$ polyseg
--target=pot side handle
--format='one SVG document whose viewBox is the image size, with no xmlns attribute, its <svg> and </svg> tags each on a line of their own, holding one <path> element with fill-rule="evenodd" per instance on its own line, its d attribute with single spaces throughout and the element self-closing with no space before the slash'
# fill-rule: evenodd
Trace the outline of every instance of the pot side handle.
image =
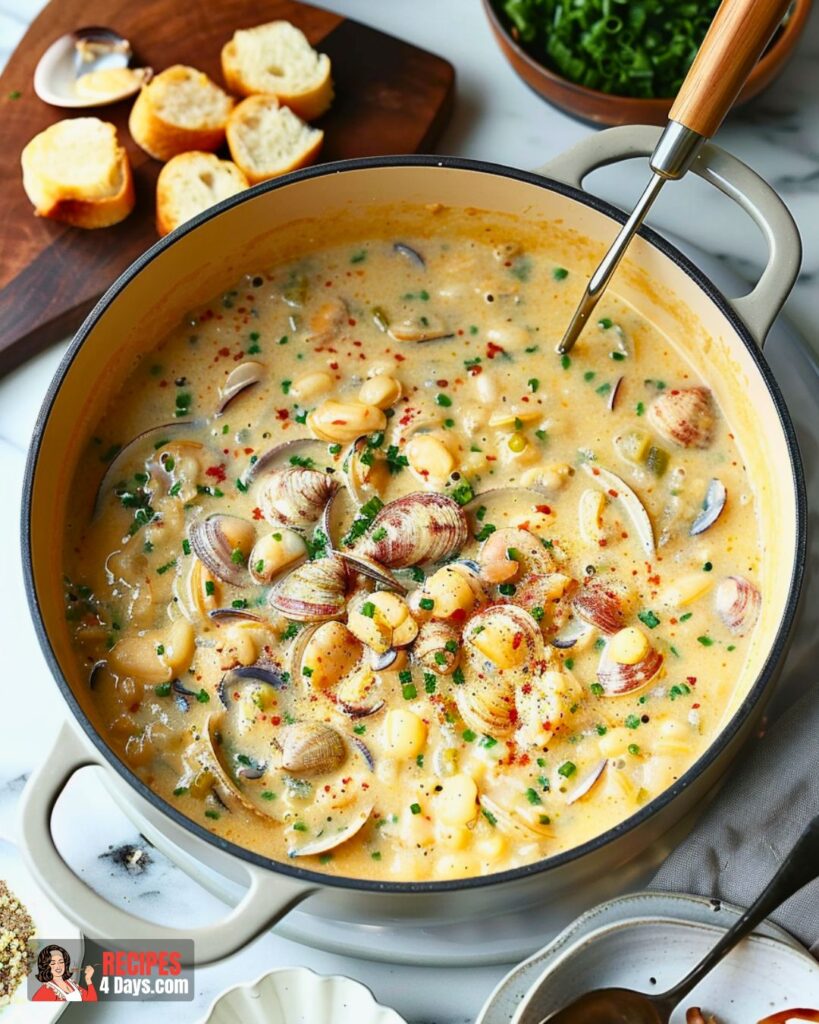
<svg viewBox="0 0 819 1024">
<path fill-rule="evenodd" d="M 214 923 L 195 928 L 175 928 L 149 922 L 114 905 L 91 888 L 74 873 L 56 847 L 51 829 L 51 818 L 54 806 L 65 785 L 76 772 L 86 766 L 103 766 L 103 761 L 84 745 L 67 722 L 59 732 L 51 752 L 29 779 L 22 796 L 19 826 L 23 855 L 29 869 L 53 902 L 91 938 L 116 941 L 141 940 L 164 943 L 171 947 L 180 939 L 193 939 L 195 964 L 201 966 L 223 959 L 242 948 L 269 928 L 317 888 L 312 885 L 284 876 L 276 876 L 252 865 L 245 865 L 250 885 L 239 904 L 225 917 Z"/>
<path fill-rule="evenodd" d="M 768 247 L 768 260 L 758 282 L 747 295 L 727 300 L 761 348 L 798 275 L 802 254 L 801 240 L 798 229 L 786 205 L 773 188 L 745 164 L 714 144 L 707 143 L 690 169 L 737 203 L 754 221 L 761 231 Z M 657 127 L 636 125 L 610 128 L 587 137 L 535 172 L 580 189 L 585 177 L 595 169 L 625 160 L 651 155 L 662 130 Z"/>
</svg>

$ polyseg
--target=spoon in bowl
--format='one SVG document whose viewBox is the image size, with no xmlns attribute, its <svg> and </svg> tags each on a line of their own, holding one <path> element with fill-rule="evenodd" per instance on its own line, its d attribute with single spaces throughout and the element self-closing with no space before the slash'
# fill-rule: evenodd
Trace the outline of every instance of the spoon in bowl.
<svg viewBox="0 0 819 1024">
<path fill-rule="evenodd" d="M 692 165 L 704 143 L 715 134 L 758 59 L 788 10 L 792 0 L 723 0 L 670 110 L 668 122 L 650 158 L 652 176 L 633 210 L 592 276 L 557 349 L 560 354 L 568 353 L 585 327 L 631 242 L 666 181 L 681 179 Z"/>
<path fill-rule="evenodd" d="M 515 1018 L 515 1024 L 668 1024 L 673 1011 L 694 988 L 740 941 L 787 899 L 819 876 L 819 815 L 809 824 L 759 897 L 699 963 L 680 982 L 667 992 L 653 995 L 622 988 L 600 989 L 584 994 L 562 1009 L 545 1015 L 540 1008 L 543 985 L 538 986 L 528 997 Z"/>
</svg>

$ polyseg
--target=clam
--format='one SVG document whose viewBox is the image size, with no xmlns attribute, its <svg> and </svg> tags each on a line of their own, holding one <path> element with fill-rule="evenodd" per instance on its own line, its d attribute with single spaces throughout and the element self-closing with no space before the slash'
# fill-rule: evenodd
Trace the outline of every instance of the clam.
<svg viewBox="0 0 819 1024">
<path fill-rule="evenodd" d="M 450 675 L 457 667 L 460 651 L 460 632 L 451 623 L 438 620 L 431 620 L 422 624 L 412 647 L 412 655 L 423 668 L 441 675 Z"/>
<path fill-rule="evenodd" d="M 188 578 L 187 595 L 179 594 L 187 599 L 184 604 L 189 605 L 192 612 L 202 616 L 209 615 L 217 608 L 220 597 L 221 586 L 215 575 L 209 571 L 205 564 L 198 558 L 194 558 Z"/>
<path fill-rule="evenodd" d="M 279 469 L 298 467 L 322 470 L 326 473 L 334 472 L 341 460 L 340 454 L 331 453 L 327 444 L 314 438 L 296 438 L 273 447 L 261 455 L 249 467 L 243 477 L 243 483 L 247 486 L 259 479 L 265 473 Z"/>
<path fill-rule="evenodd" d="M 608 763 L 608 759 L 602 759 L 584 776 L 566 798 L 566 803 L 570 805 L 578 801 L 588 794 L 601 777 Z"/>
<path fill-rule="evenodd" d="M 273 470 L 263 476 L 257 501 L 267 521 L 273 524 L 300 530 L 304 530 L 318 522 L 328 501 L 339 485 L 331 475 L 311 468 L 292 467 Z"/>
<path fill-rule="evenodd" d="M 541 487 L 541 475 L 532 473 L 527 475 L 527 479 L 538 485 L 502 488 L 493 488 L 480 492 L 463 507 L 473 533 L 478 534 L 488 524 L 499 527 L 514 518 L 519 521 L 523 517 L 530 515 L 543 514 L 547 515 L 551 512 L 545 487 Z"/>
<path fill-rule="evenodd" d="M 640 500 L 632 489 L 618 476 L 594 462 L 582 462 L 582 469 L 588 474 L 598 487 L 602 488 L 611 500 L 619 502 L 631 521 L 642 547 L 649 558 L 653 558 L 656 552 L 653 529 L 648 513 Z"/>
<path fill-rule="evenodd" d="M 119 449 L 108 466 L 99 484 L 94 501 L 94 515 L 99 514 L 103 496 L 113 490 L 116 485 L 129 476 L 135 468 L 142 469 L 150 456 L 169 441 L 180 434 L 189 433 L 195 425 L 194 421 L 178 420 L 173 422 L 150 428 L 142 432 Z M 145 451 L 145 459 L 137 460 L 137 452 Z"/>
<path fill-rule="evenodd" d="M 648 421 L 665 439 L 683 447 L 706 448 L 712 441 L 715 425 L 715 414 L 710 390 L 700 385 L 690 388 L 669 390 L 657 397 L 651 404 L 648 411 Z"/>
<path fill-rule="evenodd" d="M 219 514 L 215 514 L 191 524 L 188 532 L 192 549 L 208 571 L 222 581 L 238 586 L 245 586 L 248 581 L 247 560 L 255 539 L 255 530 L 252 524 L 238 517 Z"/>
<path fill-rule="evenodd" d="M 443 324 L 441 320 L 436 317 L 425 315 L 417 318 L 407 319 L 389 326 L 388 333 L 394 340 L 401 342 L 423 342 L 439 340 L 452 337 L 454 332 Z"/>
<path fill-rule="evenodd" d="M 375 771 L 375 760 L 368 746 L 357 735 L 351 738 L 353 744 L 370 770 L 371 771 Z"/>
<path fill-rule="evenodd" d="M 338 297 L 334 297 L 321 305 L 309 318 L 307 341 L 320 345 L 329 343 L 337 339 L 343 326 L 347 324 L 349 313 L 346 302 Z"/>
<path fill-rule="evenodd" d="M 625 626 L 627 613 L 631 604 L 630 595 L 626 587 L 618 581 L 593 578 L 581 586 L 573 601 L 573 606 L 578 615 L 587 622 L 595 626 L 606 634 L 614 634 Z"/>
<path fill-rule="evenodd" d="M 507 582 L 532 573 L 549 573 L 555 565 L 549 552 L 535 535 L 524 529 L 508 527 L 495 530 L 482 544 L 477 557 L 477 561 L 481 577 L 488 582 L 494 584 Z"/>
<path fill-rule="evenodd" d="M 376 447 L 370 444 L 370 435 L 362 435 L 352 442 L 344 457 L 342 465 L 345 483 L 354 501 L 360 506 L 365 504 L 374 494 L 378 494 L 386 482 L 388 474 L 385 460 Z"/>
<path fill-rule="evenodd" d="M 281 750 L 282 758 L 281 763 L 283 768 L 300 776 L 322 775 L 337 770 L 344 762 L 348 752 L 343 739 L 335 729 L 318 722 L 298 722 L 287 726 L 279 733 L 276 741 Z"/>
<path fill-rule="evenodd" d="M 440 561 L 459 551 L 467 540 L 467 520 L 461 507 L 451 498 L 432 492 L 413 492 L 386 504 L 376 515 L 367 534 L 353 545 L 355 554 L 362 554 L 389 568 L 406 567 L 429 561 Z"/>
<path fill-rule="evenodd" d="M 550 633 L 561 630 L 571 616 L 571 607 L 567 600 L 577 589 L 577 581 L 563 573 L 532 573 L 521 581 L 511 601 L 531 614 L 537 615 L 540 628 Z"/>
<path fill-rule="evenodd" d="M 582 620 L 579 616 L 571 620 L 556 634 L 550 638 L 550 642 L 553 647 L 563 650 L 573 648 L 579 643 L 584 644 L 586 640 L 596 630 L 593 626 Z"/>
<path fill-rule="evenodd" d="M 356 719 L 370 716 L 380 711 L 384 706 L 385 702 L 380 696 L 378 680 L 371 666 L 363 664 L 359 669 L 343 678 L 336 688 L 335 693 L 336 704 L 339 710 L 349 717 Z"/>
<path fill-rule="evenodd" d="M 254 581 L 261 584 L 268 584 L 287 569 L 291 569 L 307 558 L 308 550 L 304 538 L 298 533 L 290 529 L 283 528 L 267 534 L 257 540 L 249 556 L 248 563 L 250 574 Z"/>
<path fill-rule="evenodd" d="M 272 589 L 268 602 L 273 608 L 290 619 L 306 622 L 316 622 L 342 618 L 345 612 L 348 583 L 347 563 L 338 555 L 332 552 L 328 557 L 304 563 L 291 572 Z"/>
<path fill-rule="evenodd" d="M 37 64 L 34 75 L 34 89 L 41 100 L 53 106 L 68 108 L 96 107 L 117 102 L 135 94 L 152 77 L 152 68 L 129 68 L 132 53 L 130 42 L 113 30 L 99 27 L 77 29 L 60 37 L 48 47 Z"/>
<path fill-rule="evenodd" d="M 619 696 L 628 694 L 644 686 L 657 675 L 663 665 L 663 656 L 655 648 L 650 648 L 644 658 L 634 664 L 623 664 L 615 661 L 608 657 L 605 647 L 597 667 L 597 679 L 602 686 L 606 696 Z"/>
<path fill-rule="evenodd" d="M 322 831 L 320 835 L 288 850 L 288 856 L 292 858 L 322 854 L 339 846 L 350 839 L 362 829 L 369 819 L 374 808 L 373 804 L 369 803 L 358 807 L 340 823 L 330 823 Z"/>
<path fill-rule="evenodd" d="M 410 246 L 400 242 L 396 242 L 393 246 L 393 251 L 421 269 L 426 269 L 426 264 L 424 259 L 420 253 Z"/>
<path fill-rule="evenodd" d="M 758 588 L 741 576 L 729 576 L 721 582 L 717 589 L 715 601 L 717 613 L 730 631 L 738 635 L 744 635 L 752 629 L 758 618 L 761 605 L 761 594 Z"/>
<path fill-rule="evenodd" d="M 267 768 L 248 756 L 229 751 L 222 732 L 225 721 L 225 712 L 214 712 L 208 718 L 206 730 L 199 744 L 197 759 L 201 771 L 211 777 L 213 791 L 219 802 L 229 810 L 246 810 L 267 821 L 276 820 L 275 805 L 261 799 L 257 802 L 253 799 L 257 787 L 260 794 L 264 785 L 263 781 Z M 242 771 L 250 769 L 250 775 L 243 775 Z"/>
<path fill-rule="evenodd" d="M 260 616 L 247 610 L 230 607 L 220 607 L 209 610 L 207 614 L 210 618 L 215 620 L 228 619 L 236 619 L 261 623 L 266 621 Z"/>
<path fill-rule="evenodd" d="M 484 816 L 503 831 L 512 834 L 516 837 L 525 841 L 541 841 L 545 838 L 550 838 L 554 836 L 554 832 L 547 824 L 528 820 L 514 810 L 511 805 L 504 807 L 485 794 L 481 794 L 479 800 Z"/>
<path fill-rule="evenodd" d="M 621 375 L 616 380 L 613 385 L 609 394 L 608 401 L 608 408 L 611 412 L 614 410 L 617 400 L 620 388 L 624 379 Z"/>
<path fill-rule="evenodd" d="M 264 378 L 265 367 L 257 361 L 250 360 L 242 363 L 235 367 L 228 375 L 220 391 L 220 397 L 215 410 L 215 416 L 221 415 L 232 401 L 248 388 L 260 382 Z"/>
<path fill-rule="evenodd" d="M 258 661 L 252 665 L 238 666 L 225 672 L 217 687 L 217 695 L 221 703 L 226 709 L 232 707 L 241 694 L 242 690 L 249 684 L 262 684 L 270 686 L 277 690 L 284 690 L 287 684 L 280 668 L 274 663 L 266 661 Z"/>
<path fill-rule="evenodd" d="M 352 572 L 361 574 L 376 582 L 381 588 L 400 593 L 406 593 L 406 587 L 387 569 L 379 563 L 365 555 L 346 551 L 337 552 L 349 566 Z"/>
<path fill-rule="evenodd" d="M 688 535 L 695 536 L 704 532 L 716 522 L 724 509 L 727 497 L 727 490 L 720 480 L 712 477 L 708 485 L 701 510 L 692 523 Z"/>
<path fill-rule="evenodd" d="M 509 604 L 488 606 L 470 618 L 465 626 L 462 639 L 462 651 L 464 683 L 454 692 L 461 717 L 472 729 L 499 737 L 508 736 L 514 731 L 517 722 L 516 689 L 529 681 L 533 670 L 546 661 L 543 639 L 537 622 L 524 610 Z"/>
</svg>

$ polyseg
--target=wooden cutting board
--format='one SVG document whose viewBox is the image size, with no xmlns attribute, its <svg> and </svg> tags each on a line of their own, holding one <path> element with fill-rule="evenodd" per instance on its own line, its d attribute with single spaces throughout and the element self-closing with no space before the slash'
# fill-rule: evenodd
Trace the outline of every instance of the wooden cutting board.
<svg viewBox="0 0 819 1024">
<path fill-rule="evenodd" d="M 133 66 L 150 66 L 158 71 L 173 63 L 186 63 L 200 68 L 221 84 L 220 49 L 236 30 L 276 19 L 287 19 L 303 30 L 312 44 L 331 57 L 337 98 L 318 124 L 326 132 L 321 161 L 429 150 L 446 122 L 453 100 L 454 68 L 441 58 L 337 14 L 289 0 L 52 0 L 32 25 L 0 77 L 0 345 L 0 375 L 75 328 L 99 296 L 130 263 L 157 239 L 154 223 L 154 188 L 160 166 L 133 143 L 126 128 L 131 101 L 82 111 L 63 111 L 41 102 L 32 89 L 35 64 L 48 45 L 61 34 L 83 26 L 108 25 L 130 40 L 135 54 Z M 137 207 L 125 221 L 111 228 L 86 231 L 36 217 L 21 185 L 20 152 L 32 136 L 62 117 L 94 114 L 117 125 L 134 167 Z"/>
</svg>

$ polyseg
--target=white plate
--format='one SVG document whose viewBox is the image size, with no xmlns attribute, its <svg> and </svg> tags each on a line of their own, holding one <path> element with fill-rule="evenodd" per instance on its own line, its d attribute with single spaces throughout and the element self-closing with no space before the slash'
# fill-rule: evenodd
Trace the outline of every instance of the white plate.
<svg viewBox="0 0 819 1024">
<path fill-rule="evenodd" d="M 742 913 L 739 909 L 719 901 L 678 894 L 638 893 L 601 904 L 583 915 L 543 949 L 513 970 L 494 990 L 478 1016 L 476 1024 L 511 1024 L 525 995 L 544 979 L 549 979 L 544 991 L 543 1014 L 559 1007 L 575 995 L 587 989 L 618 983 L 638 990 L 661 992 L 680 980 Z M 798 1006 L 819 1007 L 819 964 L 794 940 L 775 925 L 765 924 L 736 950 L 697 988 L 671 1023 L 682 1022 L 686 1006 L 701 1005 L 717 1015 L 720 1024 L 751 1024 L 774 1010 Z"/>
<path fill-rule="evenodd" d="M 290 968 L 271 971 L 251 984 L 239 985 L 226 991 L 215 1000 L 202 1024 L 407 1024 L 396 1012 L 377 1003 L 372 994 L 364 985 L 342 976 L 322 976 L 303 968 Z"/>
<path fill-rule="evenodd" d="M 83 937 L 78 928 L 66 918 L 49 899 L 25 867 L 19 852 L 14 844 L 0 839 L 0 877 L 12 892 L 26 907 L 35 926 L 35 938 L 62 940 L 73 940 L 82 944 Z M 33 1003 L 27 1000 L 25 980 L 15 992 L 10 1004 L 0 1008 L 0 1023 L 5 1024 L 49 1024 L 60 1016 L 68 1003 L 63 1002 L 47 1002 Z"/>
</svg>

